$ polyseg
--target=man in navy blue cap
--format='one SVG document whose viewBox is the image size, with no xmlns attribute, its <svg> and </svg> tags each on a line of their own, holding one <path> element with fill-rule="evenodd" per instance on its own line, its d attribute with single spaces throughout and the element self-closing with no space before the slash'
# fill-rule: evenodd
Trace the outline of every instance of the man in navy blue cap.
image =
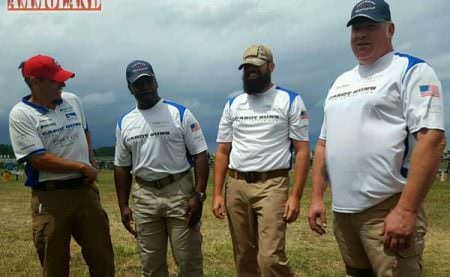
<svg viewBox="0 0 450 277">
<path fill-rule="evenodd" d="M 357 66 L 339 76 L 330 89 L 324 105 L 324 119 L 320 136 L 316 146 L 313 168 L 313 190 L 308 218 L 311 229 L 320 234 L 325 233 L 325 209 L 323 197 L 328 179 L 332 188 L 334 219 L 334 233 L 349 276 L 423 276 L 422 255 L 427 224 L 422 203 L 432 183 L 440 162 L 440 156 L 446 144 L 445 139 L 442 92 L 441 84 L 431 66 L 419 58 L 393 51 L 392 39 L 395 28 L 391 20 L 389 5 L 381 0 L 362 0 L 355 5 L 347 25 L 351 27 L 351 48 L 358 62 Z M 346 115 L 343 121 L 341 115 Z"/>
<path fill-rule="evenodd" d="M 166 259 L 167 249 L 167 242 L 169 239 L 178 269 L 179 276 L 203 277 L 200 224 L 203 202 L 206 198 L 205 191 L 209 173 L 207 149 L 207 145 L 198 121 L 190 111 L 182 105 L 161 98 L 157 93 L 158 86 L 152 66 L 147 61 L 137 60 L 129 64 L 125 73 L 129 90 L 136 100 L 138 106 L 120 118 L 116 130 L 115 167 L 114 171 L 116 188 L 122 220 L 126 229 L 136 237 L 142 264 L 142 276 L 169 276 Z M 136 180 L 133 190 L 135 229 L 132 225 L 133 214 L 128 202 L 130 194 L 133 174 Z M 194 167 L 195 183 L 192 173 Z"/>
<path fill-rule="evenodd" d="M 351 15 L 351 19 L 348 21 L 347 26 L 348 27 L 354 24 L 359 20 L 365 21 L 382 22 L 391 22 L 391 15 L 389 5 L 385 1 L 381 0 L 365 0 L 361 1 L 354 6 Z"/>
</svg>

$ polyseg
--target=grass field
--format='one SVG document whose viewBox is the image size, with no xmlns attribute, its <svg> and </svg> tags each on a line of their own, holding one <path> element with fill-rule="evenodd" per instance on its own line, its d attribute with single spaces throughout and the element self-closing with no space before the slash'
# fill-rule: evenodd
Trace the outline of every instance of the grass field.
<svg viewBox="0 0 450 277">
<path fill-rule="evenodd" d="M 23 180 L 18 182 L 0 183 L 0 211 L 2 216 L 0 226 L 0 276 L 40 276 L 40 270 L 37 257 L 31 239 L 30 191 L 22 185 Z M 307 185 L 301 206 L 301 215 L 299 219 L 288 227 L 287 240 L 287 250 L 290 263 L 297 276 L 344 276 L 343 266 L 339 256 L 336 243 L 330 231 L 326 235 L 319 237 L 310 231 L 306 221 L 306 213 L 309 202 L 310 184 Z M 450 182 L 443 182 L 436 181 L 426 200 L 426 209 L 429 220 L 429 231 L 426 238 L 427 243 L 424 256 L 426 276 L 450 276 L 450 201 Z M 117 204 L 112 176 L 112 171 L 102 171 L 99 177 L 99 185 L 101 192 L 103 206 L 109 214 L 111 225 L 111 233 L 114 247 L 117 276 L 139 276 L 140 264 L 133 238 L 126 232 L 121 223 Z M 226 221 L 220 221 L 215 219 L 211 212 L 209 196 L 205 205 L 202 229 L 204 240 L 203 248 L 204 254 L 204 267 L 206 276 L 234 276 L 231 242 Z M 71 276 L 88 276 L 87 269 L 82 258 L 79 247 L 73 242 L 71 258 Z M 173 261 L 169 258 L 170 272 L 175 276 L 175 267 Z M 329 191 L 327 197 L 328 208 L 330 205 Z M 330 211 L 328 221 L 332 222 Z M 208 190 L 210 196 L 211 188 L 211 183 Z"/>
</svg>

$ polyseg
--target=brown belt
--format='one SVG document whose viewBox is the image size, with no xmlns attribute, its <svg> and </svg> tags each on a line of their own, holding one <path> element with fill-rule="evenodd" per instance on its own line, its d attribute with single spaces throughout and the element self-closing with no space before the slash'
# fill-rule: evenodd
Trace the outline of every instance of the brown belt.
<svg viewBox="0 0 450 277">
<path fill-rule="evenodd" d="M 55 190 L 70 189 L 76 189 L 80 188 L 84 186 L 83 179 L 84 178 L 74 178 L 76 179 L 60 180 L 50 180 L 39 183 L 39 185 L 35 187 L 32 188 L 36 190 L 49 191 Z"/>
<path fill-rule="evenodd" d="M 264 172 L 242 172 L 232 169 L 228 169 L 228 173 L 230 177 L 237 179 L 242 179 L 249 183 L 253 183 L 257 182 L 262 181 L 262 182 L 272 178 L 281 177 L 287 177 L 289 173 L 289 169 L 282 169 Z"/>
<path fill-rule="evenodd" d="M 137 176 L 135 178 L 136 182 L 143 185 L 154 187 L 158 189 L 160 189 L 164 186 L 174 182 L 182 178 L 186 175 L 190 173 L 190 170 L 187 170 L 187 171 L 175 174 L 172 174 L 163 178 L 156 180 L 151 181 L 147 181 Z"/>
</svg>

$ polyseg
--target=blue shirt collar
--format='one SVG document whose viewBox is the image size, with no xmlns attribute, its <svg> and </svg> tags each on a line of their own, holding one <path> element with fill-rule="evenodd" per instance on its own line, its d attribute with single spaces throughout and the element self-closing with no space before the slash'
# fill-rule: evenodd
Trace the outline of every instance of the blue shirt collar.
<svg viewBox="0 0 450 277">
<path fill-rule="evenodd" d="M 39 112 L 42 114 L 45 114 L 49 112 L 49 108 L 48 110 L 47 108 L 31 102 L 28 100 L 31 98 L 31 94 L 22 98 L 22 102 L 25 104 L 30 106 L 34 108 Z M 62 104 L 63 100 L 62 99 L 58 99 L 56 103 L 58 105 Z"/>
</svg>

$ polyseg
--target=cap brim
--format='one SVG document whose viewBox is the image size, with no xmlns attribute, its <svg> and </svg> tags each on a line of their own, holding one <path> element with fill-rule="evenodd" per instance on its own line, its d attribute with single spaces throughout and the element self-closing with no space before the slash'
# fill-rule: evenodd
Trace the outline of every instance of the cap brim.
<svg viewBox="0 0 450 277">
<path fill-rule="evenodd" d="M 138 75 L 137 75 L 129 78 L 128 81 L 129 83 L 133 83 L 140 78 L 144 76 L 154 77 L 154 75 L 149 73 L 143 73 Z"/>
<path fill-rule="evenodd" d="M 261 66 L 268 62 L 267 61 L 257 58 L 246 58 L 243 63 L 237 68 L 240 70 L 241 70 L 245 64 L 249 64 L 257 66 Z"/>
<path fill-rule="evenodd" d="M 59 82 L 64 82 L 68 80 L 69 78 L 73 78 L 75 75 L 74 73 L 63 69 L 62 69 L 55 73 L 55 74 L 53 78 L 54 81 Z"/>
<path fill-rule="evenodd" d="M 353 17 L 348 21 L 346 26 L 348 27 L 352 25 L 357 19 L 368 19 L 374 22 L 383 22 L 387 20 L 383 18 L 375 18 L 368 15 L 364 15 L 360 14 Z"/>
</svg>

